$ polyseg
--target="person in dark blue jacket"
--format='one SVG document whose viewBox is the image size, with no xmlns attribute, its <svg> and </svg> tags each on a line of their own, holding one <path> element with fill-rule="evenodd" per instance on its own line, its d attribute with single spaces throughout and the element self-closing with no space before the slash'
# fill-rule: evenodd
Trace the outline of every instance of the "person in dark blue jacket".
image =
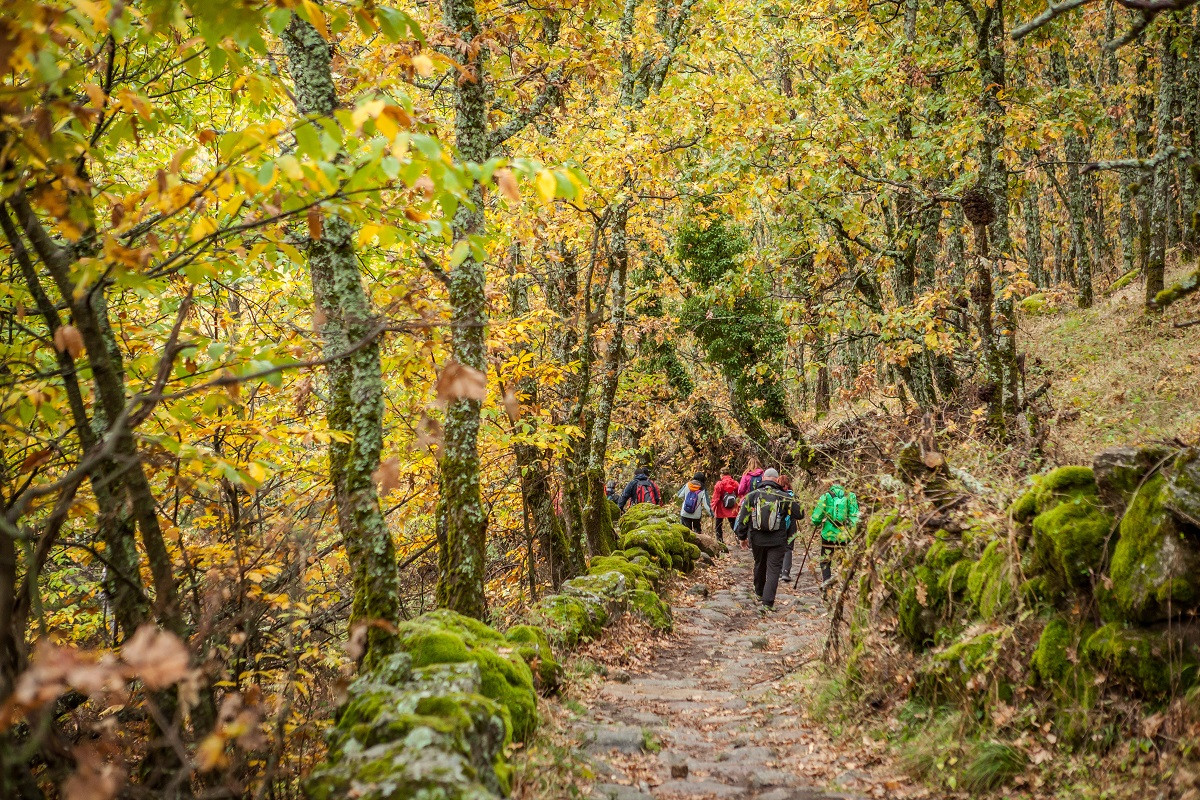
<svg viewBox="0 0 1200 800">
<path fill-rule="evenodd" d="M 649 467 L 645 465 L 639 465 L 635 473 L 635 477 L 626 487 L 618 504 L 623 512 L 632 503 L 642 503 L 647 502 L 656 505 L 662 505 L 662 494 L 657 484 L 649 476 Z"/>
</svg>

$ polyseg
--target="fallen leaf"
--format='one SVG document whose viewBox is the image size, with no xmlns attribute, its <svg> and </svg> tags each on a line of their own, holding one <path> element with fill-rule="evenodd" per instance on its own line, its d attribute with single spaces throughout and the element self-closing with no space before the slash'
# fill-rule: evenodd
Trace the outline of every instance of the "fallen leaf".
<svg viewBox="0 0 1200 800">
<path fill-rule="evenodd" d="M 422 77 L 427 77 L 431 76 L 434 70 L 433 60 L 425 54 L 419 54 L 412 57 L 411 62 L 415 71 Z"/>
<path fill-rule="evenodd" d="M 323 216 L 319 206 L 314 205 L 307 210 L 307 222 L 309 238 L 315 241 L 321 240 L 323 236 Z"/>
<path fill-rule="evenodd" d="M 424 413 L 416 428 L 416 443 L 419 448 L 428 451 L 435 447 L 441 448 L 444 437 L 444 433 L 441 423 Z"/>
</svg>

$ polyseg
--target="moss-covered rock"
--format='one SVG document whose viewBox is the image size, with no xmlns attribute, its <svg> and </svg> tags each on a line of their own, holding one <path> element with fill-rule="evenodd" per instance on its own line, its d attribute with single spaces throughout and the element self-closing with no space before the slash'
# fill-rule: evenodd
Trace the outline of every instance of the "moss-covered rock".
<svg viewBox="0 0 1200 800">
<path fill-rule="evenodd" d="M 687 540 L 693 533 L 679 523 L 652 519 L 621 535 L 620 547 L 626 551 L 640 549 L 662 567 L 668 569 L 672 568 L 684 572 L 690 572 L 701 553 L 700 548 Z"/>
<path fill-rule="evenodd" d="M 936 573 L 944 572 L 952 566 L 962 560 L 964 556 L 963 549 L 960 544 L 954 541 L 945 532 L 938 532 L 943 535 L 935 535 L 935 539 L 926 553 L 924 560 L 924 564 Z"/>
<path fill-rule="evenodd" d="M 932 643 L 938 617 L 937 586 L 937 573 L 928 567 L 923 565 L 917 567 L 913 572 L 898 600 L 898 630 L 914 649 L 922 649 Z"/>
<path fill-rule="evenodd" d="M 414 667 L 472 661 L 478 665 L 480 673 L 480 692 L 500 704 L 505 711 L 514 737 L 522 741 L 533 731 L 537 721 L 536 696 L 532 672 L 527 664 L 500 633 L 482 623 L 447 610 L 438 610 L 401 624 L 398 633 L 400 648 L 411 656 Z"/>
<path fill-rule="evenodd" d="M 1174 451 L 1160 444 L 1140 447 L 1122 447 L 1110 449 L 1097 454 L 1093 460 L 1093 469 L 1100 499 L 1109 510 L 1115 513 L 1123 511 L 1147 475 L 1166 461 Z"/>
<path fill-rule="evenodd" d="M 1039 514 L 1047 511 L 1059 504 L 1080 494 L 1091 495 L 1096 494 L 1096 485 L 1092 467 L 1070 465 L 1058 468 L 1040 477 L 1036 484 L 1037 490 L 1035 501 L 1036 510 Z"/>
<path fill-rule="evenodd" d="M 1160 473 L 1147 478 L 1133 497 L 1121 520 L 1109 570 L 1111 589 L 1100 592 L 1101 607 L 1107 619 L 1149 623 L 1184 613 L 1200 605 L 1200 549 L 1163 503 L 1169 495 L 1166 478 Z"/>
<path fill-rule="evenodd" d="M 985 549 L 979 560 L 972 565 L 967 580 L 967 590 L 971 603 L 982 618 L 991 619 L 1008 604 L 1012 597 L 1012 579 L 1008 552 L 1001 540 L 994 540 Z"/>
<path fill-rule="evenodd" d="M 1196 653 L 1192 649 L 1162 633 L 1131 627 L 1119 622 L 1111 622 L 1098 629 L 1085 641 L 1084 654 L 1087 663 L 1141 695 L 1151 699 L 1163 699 L 1174 691 L 1186 689 L 1195 683 L 1197 667 Z"/>
<path fill-rule="evenodd" d="M 664 602 L 658 594 L 646 582 L 631 591 L 629 598 L 629 608 L 633 613 L 652 627 L 661 631 L 670 631 L 674 625 L 670 606 Z"/>
<path fill-rule="evenodd" d="M 625 576 L 628 585 L 632 585 L 639 580 L 647 580 L 656 586 L 663 578 L 663 571 L 647 559 L 642 559 L 640 564 L 628 559 L 624 551 L 617 551 L 607 556 L 593 558 L 589 565 L 589 574 L 602 574 L 606 572 L 618 572 Z"/>
<path fill-rule="evenodd" d="M 505 631 L 505 637 L 515 648 L 523 660 L 529 665 L 535 680 L 535 688 L 544 693 L 552 693 L 558 690 L 563 672 L 562 665 L 556 657 L 545 632 L 537 627 L 525 624 L 518 624 Z"/>
<path fill-rule="evenodd" d="M 1037 504 L 1038 486 L 1036 480 L 1034 484 L 1017 498 L 1009 507 L 1009 514 L 1012 519 L 1019 524 L 1028 524 L 1037 515 Z"/>
<path fill-rule="evenodd" d="M 1200 535 L 1200 448 L 1187 448 L 1174 460 L 1164 488 L 1162 501 L 1164 508 L 1172 514 L 1180 526 L 1190 529 L 1195 534 Z"/>
<path fill-rule="evenodd" d="M 1071 672 L 1079 659 L 1078 649 L 1081 643 L 1081 630 L 1062 617 L 1054 617 L 1044 627 L 1030 661 L 1033 674 L 1045 685 L 1049 686 L 1062 684 Z"/>
<path fill-rule="evenodd" d="M 385 659 L 378 667 L 359 677 L 349 688 L 347 698 L 329 735 L 329 755 L 326 763 L 316 769 L 305 784 L 306 794 L 315 800 L 333 800 L 351 795 L 364 798 L 435 797 L 450 800 L 488 800 L 508 792 L 510 771 L 504 760 L 504 747 L 508 740 L 507 715 L 499 704 L 482 695 L 482 675 L 476 662 L 468 662 L 411 669 L 412 656 L 401 652 Z"/>
<path fill-rule="evenodd" d="M 886 532 L 890 535 L 898 535 L 912 529 L 911 521 L 901 516 L 895 511 L 889 511 L 885 513 L 872 515 L 866 522 L 865 542 L 868 548 L 875 546 L 876 541 Z"/>
<path fill-rule="evenodd" d="M 1038 567 L 1050 570 L 1064 586 L 1078 588 L 1089 586 L 1095 577 L 1105 570 L 1109 538 L 1114 526 L 1113 518 L 1101 506 L 1094 489 L 1080 489 L 1065 497 L 1062 501 L 1037 515 L 1032 524 L 1035 560 Z"/>
<path fill-rule="evenodd" d="M 649 503 L 634 504 L 622 514 L 618 523 L 619 533 L 623 535 L 628 533 L 651 522 L 675 522 L 675 516 L 667 508 Z"/>
</svg>

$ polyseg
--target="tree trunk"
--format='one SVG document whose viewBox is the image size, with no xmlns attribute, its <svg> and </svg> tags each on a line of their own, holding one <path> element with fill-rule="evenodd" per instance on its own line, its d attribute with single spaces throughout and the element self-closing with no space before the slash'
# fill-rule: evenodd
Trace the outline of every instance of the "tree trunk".
<svg viewBox="0 0 1200 800">
<path fill-rule="evenodd" d="M 1065 146 L 1068 178 L 1067 189 L 1067 201 L 1072 247 L 1075 254 L 1075 266 L 1074 281 L 1077 291 L 1077 303 L 1082 308 L 1090 308 L 1093 302 L 1092 277 L 1092 265 L 1086 230 L 1085 190 L 1079 165 L 1088 159 L 1087 150 L 1080 135 L 1071 127 L 1065 138 Z M 1055 48 L 1051 55 L 1051 74 L 1054 84 L 1061 89 L 1069 89 L 1070 81 L 1066 57 L 1061 49 Z"/>
<path fill-rule="evenodd" d="M 1172 168 L 1171 159 L 1163 158 L 1154 169 L 1153 186 L 1150 202 L 1150 245 L 1146 268 L 1145 303 L 1147 310 L 1155 311 L 1154 298 L 1164 287 L 1165 259 L 1167 244 L 1167 229 L 1172 189 L 1171 182 Z M 1157 129 L 1156 154 L 1162 154 L 1173 144 L 1172 107 L 1174 99 L 1177 60 L 1174 48 L 1174 39 L 1178 27 L 1168 18 L 1160 26 L 1161 30 L 1159 87 L 1156 112 L 1156 125 Z"/>
<path fill-rule="evenodd" d="M 394 650 L 393 626 L 399 622 L 399 584 L 394 543 L 381 509 L 374 476 L 382 452 L 383 384 L 378 338 L 380 327 L 360 277 L 350 223 L 334 212 L 324 216 L 320 238 L 307 240 L 306 253 L 316 307 L 325 320 L 320 326 L 323 356 L 334 359 L 327 365 L 327 419 L 330 429 L 349 432 L 351 441 L 330 443 L 329 466 L 338 522 L 352 572 L 354 590 L 350 625 L 367 624 L 365 660 L 370 664 Z M 308 117 L 331 117 L 338 106 L 329 45 L 310 23 L 294 15 L 282 36 L 299 112 Z M 358 348 L 348 357 L 337 357 L 354 347 Z"/>
</svg>

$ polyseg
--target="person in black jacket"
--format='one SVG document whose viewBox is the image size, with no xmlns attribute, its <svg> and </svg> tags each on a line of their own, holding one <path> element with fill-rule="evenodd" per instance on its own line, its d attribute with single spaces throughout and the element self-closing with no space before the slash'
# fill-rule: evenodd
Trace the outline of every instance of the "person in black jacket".
<svg viewBox="0 0 1200 800">
<path fill-rule="evenodd" d="M 623 512 L 632 503 L 640 503 L 647 502 L 656 505 L 662 505 L 662 496 L 659 487 L 649 476 L 649 467 L 645 465 L 639 465 L 635 473 L 634 479 L 626 486 L 618 504 Z"/>
<path fill-rule="evenodd" d="M 754 557 L 754 590 L 764 607 L 773 609 L 782 567 L 789 540 L 800 514 L 799 504 L 779 484 L 779 473 L 774 469 L 767 469 L 762 475 L 761 485 L 746 496 L 734 524 L 734 532 L 744 549 L 749 545 Z"/>
</svg>

